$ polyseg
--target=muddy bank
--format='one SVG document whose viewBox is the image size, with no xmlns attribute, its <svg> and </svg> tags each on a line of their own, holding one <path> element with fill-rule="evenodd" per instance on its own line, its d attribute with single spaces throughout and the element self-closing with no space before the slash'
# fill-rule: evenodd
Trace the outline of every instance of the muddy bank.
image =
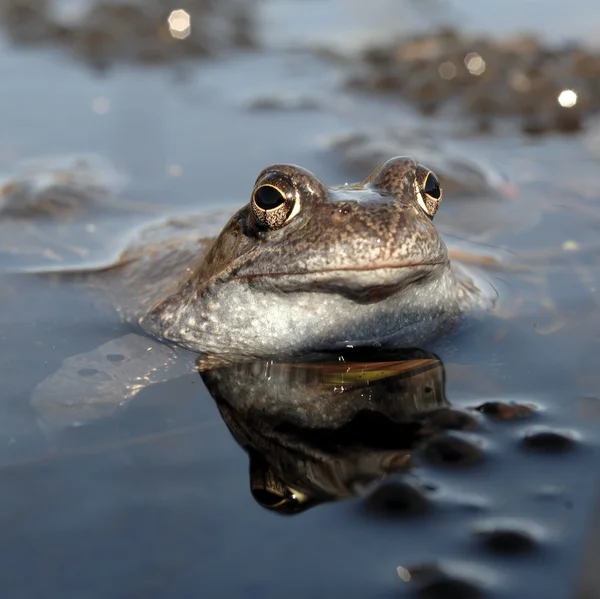
<svg viewBox="0 0 600 599">
<path fill-rule="evenodd" d="M 11 0 L 0 7 L 0 27 L 13 43 L 28 46 L 59 46 L 73 57 L 99 68 L 105 68 L 116 62 L 160 64 L 183 59 L 209 56 L 231 47 L 251 47 L 255 42 L 253 18 L 256 3 L 252 0 L 190 0 L 183 2 L 149 0 L 86 0 L 82 2 L 54 0 Z"/>
<path fill-rule="evenodd" d="M 458 115 L 471 119 L 477 129 L 489 131 L 503 119 L 514 119 L 525 133 L 533 135 L 554 131 L 573 132 L 581 129 L 587 117 L 600 111 L 600 55 L 576 44 L 546 45 L 535 36 L 525 35 L 499 41 L 481 37 L 471 37 L 450 29 L 442 29 L 433 34 L 399 37 L 390 44 L 371 45 L 360 51 L 356 57 L 342 63 L 347 70 L 346 86 L 354 90 L 387 96 L 410 104 L 424 114 Z"/>
</svg>

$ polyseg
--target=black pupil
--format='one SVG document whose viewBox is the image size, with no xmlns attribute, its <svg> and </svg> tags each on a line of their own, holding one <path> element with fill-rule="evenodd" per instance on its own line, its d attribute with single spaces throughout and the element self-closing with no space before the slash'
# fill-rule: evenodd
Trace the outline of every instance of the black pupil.
<svg viewBox="0 0 600 599">
<path fill-rule="evenodd" d="M 258 207 L 264 210 L 270 210 L 276 208 L 284 203 L 285 199 L 282 195 L 279 190 L 269 185 L 265 185 L 257 189 L 254 196 L 254 201 Z"/>
<path fill-rule="evenodd" d="M 436 177 L 430 172 L 427 177 L 423 188 L 423 192 L 435 199 L 439 199 L 441 194 L 439 183 Z"/>
</svg>

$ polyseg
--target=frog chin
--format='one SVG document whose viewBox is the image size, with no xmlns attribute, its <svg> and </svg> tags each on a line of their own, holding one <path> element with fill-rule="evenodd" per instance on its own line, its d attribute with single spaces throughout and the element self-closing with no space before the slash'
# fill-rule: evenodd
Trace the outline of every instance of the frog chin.
<svg viewBox="0 0 600 599">
<path fill-rule="evenodd" d="M 196 352 L 266 358 L 296 355 L 342 348 L 349 345 L 371 346 L 383 344 L 395 347 L 415 347 L 444 331 L 456 321 L 460 311 L 455 295 L 456 283 L 452 271 L 439 264 L 431 264 L 391 269 L 371 269 L 367 271 L 320 272 L 318 277 L 293 276 L 236 278 L 223 285 L 167 303 L 151 313 L 144 321 L 145 328 L 154 335 Z"/>
</svg>

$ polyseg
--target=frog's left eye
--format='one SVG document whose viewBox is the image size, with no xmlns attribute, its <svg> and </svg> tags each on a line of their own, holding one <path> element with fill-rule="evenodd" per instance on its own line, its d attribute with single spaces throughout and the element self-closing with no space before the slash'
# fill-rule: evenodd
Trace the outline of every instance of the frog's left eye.
<svg viewBox="0 0 600 599">
<path fill-rule="evenodd" d="M 263 227 L 270 229 L 277 229 L 283 227 L 299 210 L 300 203 L 296 196 L 295 188 L 289 186 L 263 182 L 258 184 L 255 188 L 252 195 L 251 204 L 252 211 L 257 223 Z"/>
<path fill-rule="evenodd" d="M 438 209 L 442 199 L 442 189 L 438 179 L 432 171 L 422 166 L 418 166 L 415 175 L 415 191 L 418 203 L 422 210 L 432 219 Z"/>
</svg>

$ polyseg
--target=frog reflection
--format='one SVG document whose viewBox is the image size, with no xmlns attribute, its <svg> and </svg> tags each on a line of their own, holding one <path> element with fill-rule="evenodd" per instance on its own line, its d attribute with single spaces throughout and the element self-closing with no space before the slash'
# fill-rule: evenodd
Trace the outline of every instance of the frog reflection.
<svg viewBox="0 0 600 599">
<path fill-rule="evenodd" d="M 359 354 L 342 361 L 338 355 L 328 361 L 295 363 L 277 363 L 269 361 L 242 362 L 204 370 L 199 366 L 202 377 L 234 438 L 249 455 L 251 492 L 256 501 L 265 508 L 286 514 L 298 513 L 323 502 L 342 499 L 359 493 L 372 483 L 393 472 L 410 469 L 411 449 L 422 439 L 435 432 L 436 426 L 431 417 L 447 409 L 444 367 L 437 356 L 417 349 L 380 355 L 365 362 Z"/>
</svg>

